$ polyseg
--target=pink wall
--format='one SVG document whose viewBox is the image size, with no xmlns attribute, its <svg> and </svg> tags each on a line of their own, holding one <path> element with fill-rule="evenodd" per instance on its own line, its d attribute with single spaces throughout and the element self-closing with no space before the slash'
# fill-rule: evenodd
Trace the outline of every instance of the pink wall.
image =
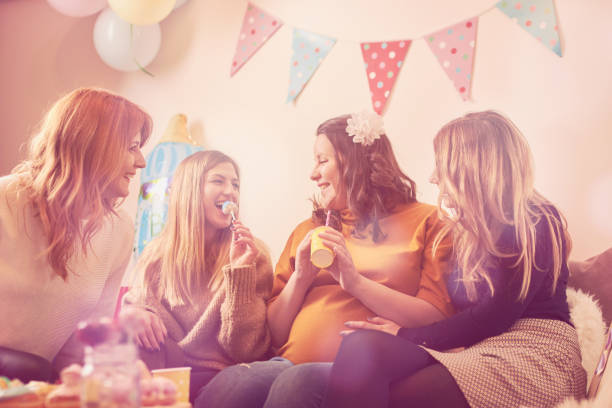
<svg viewBox="0 0 612 408">
<path fill-rule="evenodd" d="M 77 19 L 58 14 L 43 0 L 0 0 L 0 174 L 6 174 L 24 155 L 19 150 L 50 104 L 60 95 L 78 86 L 94 85 L 112 89 L 142 105 L 155 118 L 154 140 L 160 137 L 170 117 L 179 111 L 188 114 L 192 131 L 205 147 L 220 149 L 235 157 L 243 169 L 241 216 L 271 248 L 273 256 L 278 256 L 292 227 L 309 213 L 308 200 L 315 187 L 308 179 L 315 126 L 329 117 L 370 107 L 369 92 L 358 46 L 358 42 L 418 37 L 491 8 L 495 0 L 446 1 L 344 0 L 260 0 L 255 3 L 280 17 L 286 25 L 230 80 L 229 67 L 247 0 L 190 0 L 162 22 L 162 49 L 149 68 L 156 75 L 153 79 L 139 72 L 121 74 L 104 65 L 93 48 L 92 31 L 96 16 Z M 558 58 L 495 9 L 487 12 L 480 19 L 471 102 L 462 102 L 422 39 L 413 41 L 385 115 L 385 126 L 404 169 L 418 182 L 420 200 L 434 203 L 438 191 L 426 182 L 433 166 L 432 137 L 444 122 L 466 112 L 492 108 L 507 113 L 525 133 L 535 154 L 537 187 L 566 213 L 574 240 L 574 257 L 580 260 L 612 246 L 612 185 L 611 136 L 612 80 L 611 33 L 612 3 L 605 0 L 555 0 L 564 44 L 564 58 Z M 285 104 L 292 27 L 304 28 L 339 38 L 337 43 L 295 104 Z M 134 213 L 137 184 L 125 205 Z"/>
<path fill-rule="evenodd" d="M 0 59 L 2 63 L 0 70 L 1 107 L 0 112 L 0 174 L 5 174 L 25 155 L 17 150 L 36 127 L 42 116 L 51 103 L 66 91 L 79 86 L 94 85 L 116 90 L 120 90 L 124 76 L 120 73 L 108 69 L 101 63 L 92 43 L 92 29 L 96 16 L 77 19 L 64 16 L 51 9 L 44 0 L 3 0 L 0 6 Z"/>
</svg>

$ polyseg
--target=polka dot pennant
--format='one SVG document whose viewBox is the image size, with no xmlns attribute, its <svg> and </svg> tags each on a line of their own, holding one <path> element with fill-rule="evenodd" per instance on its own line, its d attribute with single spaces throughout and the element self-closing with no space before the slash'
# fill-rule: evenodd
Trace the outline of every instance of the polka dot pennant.
<svg viewBox="0 0 612 408">
<path fill-rule="evenodd" d="M 293 53 L 290 66 L 290 82 L 288 94 L 286 102 L 293 101 L 301 92 L 308 81 L 334 45 L 336 41 L 336 39 L 295 28 L 293 32 L 293 39 L 292 43 Z"/>
<path fill-rule="evenodd" d="M 374 111 L 381 115 L 392 90 L 412 40 L 402 40 L 400 41 L 393 41 L 361 43 L 361 48 L 370 89 Z"/>
<path fill-rule="evenodd" d="M 502 0 L 497 3 L 496 7 L 508 16 L 521 27 L 541 42 L 545 46 L 561 57 L 562 53 L 559 36 L 556 16 L 556 12 L 553 0 Z"/>
<path fill-rule="evenodd" d="M 236 48 L 235 54 L 232 62 L 230 76 L 233 76 L 260 47 L 282 26 L 282 22 L 275 17 L 251 3 L 248 3 L 242 26 Z"/>
<path fill-rule="evenodd" d="M 445 28 L 424 37 L 427 43 L 438 60 L 443 69 L 454 84 L 461 97 L 465 100 L 469 99 L 471 85 L 473 62 L 475 47 L 478 18 L 478 16 L 472 18 Z"/>
</svg>

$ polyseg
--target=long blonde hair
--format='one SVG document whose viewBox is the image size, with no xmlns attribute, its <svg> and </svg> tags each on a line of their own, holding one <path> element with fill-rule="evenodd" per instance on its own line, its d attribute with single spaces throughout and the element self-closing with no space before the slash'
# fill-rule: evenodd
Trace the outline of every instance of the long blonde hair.
<svg viewBox="0 0 612 408">
<path fill-rule="evenodd" d="M 151 117 L 138 106 L 124 98 L 101 89 L 89 88 L 79 88 L 60 98 L 47 113 L 39 131 L 30 141 L 28 158 L 13 169 L 12 173 L 18 176 L 16 180 L 18 191 L 25 192 L 42 224 L 44 233 L 48 240 L 48 245 L 42 256 L 46 255 L 49 263 L 56 274 L 66 279 L 69 271 L 68 261 L 79 249 L 86 253 L 92 237 L 101 226 L 105 216 L 113 212 L 118 199 L 106 196 L 105 192 L 122 171 L 117 162 L 128 153 L 129 145 L 136 134 L 141 133 L 141 146 L 149 138 L 152 127 Z"/>
<path fill-rule="evenodd" d="M 222 267 L 229 262 L 229 249 L 231 241 L 231 232 L 228 228 L 218 231 L 218 235 L 210 248 L 205 245 L 206 216 L 202 202 L 204 198 L 204 186 L 207 172 L 221 163 L 231 162 L 239 178 L 239 169 L 234 160 L 219 151 L 209 150 L 194 153 L 181 162 L 174 173 L 171 185 L 167 222 L 161 233 L 146 246 L 138 262 L 139 275 L 135 286 L 146 294 L 153 294 L 168 301 L 171 306 L 194 304 L 194 295 L 206 287 L 215 290 L 220 287 L 223 279 Z"/>
<path fill-rule="evenodd" d="M 468 296 L 472 301 L 476 296 L 475 283 L 484 279 L 493 294 L 493 287 L 487 268 L 492 266 L 493 258 L 516 258 L 515 267 L 522 271 L 522 285 L 518 300 L 524 300 L 528 291 L 535 262 L 536 238 L 536 225 L 543 220 L 550 234 L 554 292 L 563 263 L 567 261 L 570 244 L 565 222 L 553 205 L 535 190 L 533 184 L 533 163 L 528 143 L 515 125 L 508 119 L 495 111 L 484 111 L 465 115 L 448 123 L 439 131 L 434 140 L 434 147 L 440 191 L 438 206 L 441 217 L 449 221 L 436 242 L 445 234 L 452 233 L 457 263 L 462 272 Z M 500 250 L 497 243 L 503 229 L 509 227 L 514 229 L 518 252 L 509 254 Z M 442 210 L 443 203 L 452 207 L 452 214 Z"/>
</svg>

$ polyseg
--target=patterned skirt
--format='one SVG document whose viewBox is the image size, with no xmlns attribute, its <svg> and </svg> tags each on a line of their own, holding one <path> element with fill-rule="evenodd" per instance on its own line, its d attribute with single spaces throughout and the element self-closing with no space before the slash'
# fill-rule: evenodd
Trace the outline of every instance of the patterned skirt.
<svg viewBox="0 0 612 408">
<path fill-rule="evenodd" d="M 449 370 L 472 408 L 516 408 L 520 407 L 539 408 L 553 407 L 568 397 L 584 398 L 586 389 L 586 374 L 581 363 L 581 356 L 576 331 L 572 326 L 558 320 L 538 319 L 519 319 L 507 332 L 494 337 L 489 338 L 459 352 L 443 352 L 427 349 L 431 355 Z"/>
</svg>

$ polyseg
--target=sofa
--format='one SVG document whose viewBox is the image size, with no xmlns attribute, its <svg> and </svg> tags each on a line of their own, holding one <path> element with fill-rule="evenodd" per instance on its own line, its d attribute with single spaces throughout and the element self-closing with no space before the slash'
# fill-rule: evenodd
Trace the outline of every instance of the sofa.
<svg viewBox="0 0 612 408">
<path fill-rule="evenodd" d="M 591 382 L 602 353 L 604 345 L 607 327 L 612 320 L 612 247 L 602 253 L 583 261 L 570 261 L 569 265 L 570 273 L 567 294 L 571 312 L 572 321 L 577 329 L 584 367 L 588 377 L 588 386 Z M 560 404 L 557 408 L 612 408 L 612 367 L 603 372 L 598 392 L 588 400 L 578 401 L 570 399 Z M 183 356 L 179 347 L 174 344 L 167 344 L 158 352 L 144 352 L 141 356 L 151 368 L 159 368 L 169 365 L 181 365 L 183 361 Z M 401 389 L 395 396 L 399 401 L 403 401 Z"/>
</svg>

